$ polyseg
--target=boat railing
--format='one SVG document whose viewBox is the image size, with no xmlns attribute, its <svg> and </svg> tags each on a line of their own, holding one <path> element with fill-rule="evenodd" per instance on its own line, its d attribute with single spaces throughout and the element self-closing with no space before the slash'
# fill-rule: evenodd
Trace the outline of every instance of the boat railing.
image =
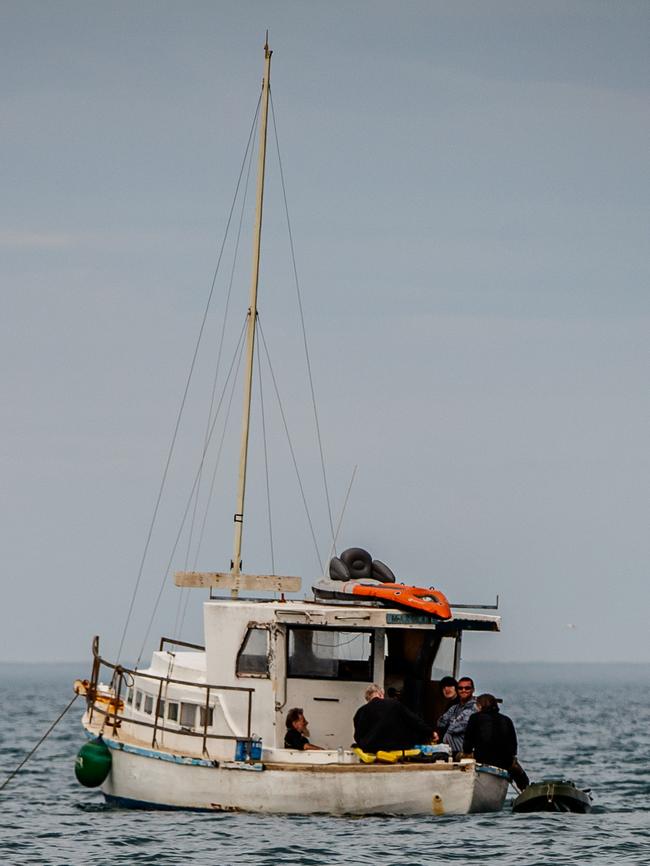
<svg viewBox="0 0 650 866">
<path fill-rule="evenodd" d="M 204 652 L 205 650 L 205 646 L 166 637 L 161 637 L 159 647 L 159 651 L 163 651 L 166 644 L 172 647 L 182 647 Z"/>
<path fill-rule="evenodd" d="M 139 727 L 152 730 L 151 745 L 155 748 L 158 744 L 158 736 L 166 732 L 174 735 L 202 739 L 202 753 L 208 754 L 207 746 L 208 740 L 239 740 L 239 735 L 209 732 L 210 720 L 210 699 L 216 693 L 227 692 L 242 693 L 247 695 L 246 728 L 246 737 L 251 738 L 253 688 L 249 687 L 199 683 L 150 673 L 125 667 L 102 658 L 99 652 L 99 637 L 95 636 L 92 647 L 93 663 L 90 680 L 86 686 L 86 693 L 90 724 L 95 713 L 103 716 L 102 729 L 110 727 L 114 736 L 119 736 L 118 731 L 124 721 Z M 202 731 L 195 731 L 180 727 L 174 728 L 167 727 L 161 710 L 164 706 L 163 689 L 169 685 L 188 686 L 205 693 L 205 702 L 197 705 L 204 710 Z M 136 677 L 159 683 L 153 722 L 128 716 L 122 712 L 125 706 L 123 692 L 134 687 Z M 98 689 L 102 667 L 112 671 L 108 695 L 102 696 Z M 161 649 L 165 642 L 199 649 L 198 645 L 187 644 L 180 641 L 162 638 Z"/>
</svg>

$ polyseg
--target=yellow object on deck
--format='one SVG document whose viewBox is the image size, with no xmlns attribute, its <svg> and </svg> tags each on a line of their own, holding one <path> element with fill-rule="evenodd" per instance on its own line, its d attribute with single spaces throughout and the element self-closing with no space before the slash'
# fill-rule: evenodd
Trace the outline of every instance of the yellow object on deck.
<svg viewBox="0 0 650 866">
<path fill-rule="evenodd" d="M 377 752 L 377 758 L 380 762 L 385 763 L 395 763 L 398 761 L 399 753 L 394 751 L 385 751 L 381 750 Z"/>
<path fill-rule="evenodd" d="M 359 758 L 364 763 L 369 764 L 373 763 L 377 760 L 384 763 L 389 763 L 393 764 L 404 758 L 412 758 L 421 754 L 421 749 L 390 750 L 392 751 L 379 750 L 376 754 L 365 752 L 356 745 L 352 750 Z"/>
<path fill-rule="evenodd" d="M 377 753 L 377 759 L 382 762 L 391 763 L 395 763 L 399 760 L 405 758 L 410 758 L 415 757 L 421 753 L 421 749 L 403 749 L 405 750 L 379 751 Z"/>
<path fill-rule="evenodd" d="M 356 746 L 351 749 L 359 758 L 363 763 L 370 764 L 376 762 L 376 755 L 369 753 L 365 752 L 357 746 Z"/>
</svg>

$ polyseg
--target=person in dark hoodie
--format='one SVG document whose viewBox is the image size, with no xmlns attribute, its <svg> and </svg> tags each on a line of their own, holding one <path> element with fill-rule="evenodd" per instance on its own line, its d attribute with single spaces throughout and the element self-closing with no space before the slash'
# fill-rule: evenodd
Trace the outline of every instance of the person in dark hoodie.
<svg viewBox="0 0 650 866">
<path fill-rule="evenodd" d="M 438 720 L 437 725 L 437 736 L 442 743 L 449 745 L 454 756 L 463 751 L 463 740 L 469 718 L 477 712 L 476 700 L 474 696 L 474 682 L 469 676 L 463 676 L 457 682 L 456 688 L 458 696 L 458 700 L 452 703 Z"/>
<path fill-rule="evenodd" d="M 457 680 L 452 676 L 443 676 L 439 683 L 441 698 L 441 708 L 439 714 L 441 716 L 453 705 L 459 702 L 457 687 Z"/>
<path fill-rule="evenodd" d="M 525 772 L 517 760 L 517 737 L 513 722 L 509 717 L 500 713 L 497 700 L 492 694 L 484 693 L 476 699 L 477 711 L 469 718 L 463 741 L 463 753 L 473 754 L 477 762 L 502 768 L 509 772 L 514 783 L 522 790 L 530 783 Z"/>
<path fill-rule="evenodd" d="M 379 750 L 393 750 L 410 748 L 414 745 L 431 742 L 434 733 L 433 726 L 426 723 L 399 701 L 385 698 L 383 688 L 373 683 L 365 692 L 366 704 L 358 709 L 354 717 L 354 740 L 364 751 L 373 753 Z"/>
</svg>

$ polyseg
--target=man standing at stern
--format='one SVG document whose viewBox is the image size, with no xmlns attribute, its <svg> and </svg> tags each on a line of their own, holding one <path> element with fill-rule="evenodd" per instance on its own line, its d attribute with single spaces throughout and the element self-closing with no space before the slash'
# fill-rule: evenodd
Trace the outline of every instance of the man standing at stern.
<svg viewBox="0 0 650 866">
<path fill-rule="evenodd" d="M 509 717 L 500 713 L 497 699 L 491 694 L 486 693 L 478 696 L 476 700 L 478 711 L 469 718 L 464 738 L 463 752 L 474 755 L 477 762 L 502 768 L 509 771 L 513 781 L 521 791 L 528 786 L 529 782 L 527 775 L 516 759 L 517 751 L 517 738 L 514 725 Z"/>
</svg>

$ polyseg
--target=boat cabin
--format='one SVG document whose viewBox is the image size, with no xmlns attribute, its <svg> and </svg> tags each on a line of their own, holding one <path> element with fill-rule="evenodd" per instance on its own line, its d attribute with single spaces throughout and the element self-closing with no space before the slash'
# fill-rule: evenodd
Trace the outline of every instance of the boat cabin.
<svg viewBox="0 0 650 866">
<path fill-rule="evenodd" d="M 355 711 L 364 703 L 364 690 L 372 681 L 397 690 L 405 704 L 429 721 L 436 721 L 441 700 L 438 683 L 442 676 L 457 674 L 460 662 L 461 638 L 464 629 L 499 630 L 499 617 L 470 614 L 444 622 L 396 609 L 354 605 L 337 605 L 298 601 L 284 602 L 236 601 L 208 601 L 204 607 L 207 676 L 210 681 L 237 684 L 248 681 L 254 683 L 253 729 L 267 744 L 282 747 L 286 729 L 285 718 L 290 707 L 303 707 L 314 743 L 329 748 L 349 747 L 353 739 L 352 722 Z"/>
<path fill-rule="evenodd" d="M 154 653 L 150 668 L 136 672 L 126 698 L 125 716 L 155 723 L 158 745 L 188 750 L 187 734 L 196 736 L 188 751 L 232 760 L 234 740 L 254 736 L 262 739 L 265 750 L 283 749 L 287 712 L 293 707 L 302 707 L 309 722 L 311 742 L 330 750 L 348 749 L 353 739 L 353 714 L 364 702 L 364 690 L 373 681 L 398 692 L 404 704 L 433 724 L 440 714 L 443 703 L 439 682 L 444 675 L 458 675 L 462 635 L 465 630 L 499 631 L 499 616 L 461 611 L 445 622 L 420 613 L 368 603 L 350 604 L 309 601 L 222 598 L 204 602 L 205 647 L 178 651 L 168 647 Z"/>
</svg>

